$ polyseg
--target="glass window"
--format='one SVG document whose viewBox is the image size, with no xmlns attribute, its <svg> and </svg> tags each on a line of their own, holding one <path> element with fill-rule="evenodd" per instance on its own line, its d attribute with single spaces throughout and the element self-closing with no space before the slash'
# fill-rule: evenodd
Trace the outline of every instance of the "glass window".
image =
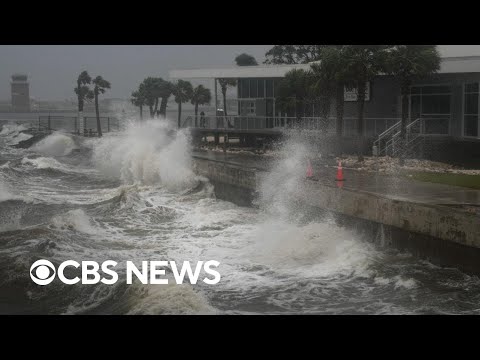
<svg viewBox="0 0 480 360">
<path fill-rule="evenodd" d="M 479 93 L 472 93 L 470 94 L 465 94 L 465 106 L 464 110 L 465 114 L 478 114 Z"/>
<path fill-rule="evenodd" d="M 257 85 L 258 81 L 255 79 L 250 79 L 250 98 L 256 98 L 258 96 L 258 92 Z"/>
<path fill-rule="evenodd" d="M 477 137 L 478 135 L 478 115 L 465 115 L 464 120 L 464 136 L 472 136 Z"/>
<path fill-rule="evenodd" d="M 274 93 L 273 89 L 274 83 L 273 85 L 273 80 L 266 80 L 266 96 L 267 98 L 271 98 L 274 97 Z"/>
<path fill-rule="evenodd" d="M 265 80 L 263 79 L 259 79 L 258 82 L 258 97 L 260 98 L 264 98 L 265 96 L 264 90 L 264 86 Z"/>
<path fill-rule="evenodd" d="M 479 83 L 472 83 L 470 84 L 465 84 L 465 91 L 466 93 L 471 92 L 479 92 Z"/>
<path fill-rule="evenodd" d="M 247 79 L 240 79 L 239 82 L 239 90 L 240 88 L 239 97 L 242 98 L 249 98 L 249 80 Z"/>
<path fill-rule="evenodd" d="M 238 98 L 242 98 L 242 85 L 243 83 L 241 79 L 239 79 L 238 82 L 237 93 L 238 91 Z"/>
<path fill-rule="evenodd" d="M 450 114 L 450 95 L 432 95 L 428 96 L 422 96 L 422 114 Z"/>
<path fill-rule="evenodd" d="M 249 115 L 255 115 L 256 110 L 256 106 L 255 101 L 241 101 L 240 104 L 241 104 L 240 107 L 241 111 L 240 115 L 248 116 Z"/>
<path fill-rule="evenodd" d="M 411 90 L 411 94 L 421 94 L 421 88 L 419 87 L 412 87 Z"/>
<path fill-rule="evenodd" d="M 420 90 L 422 90 L 422 94 L 447 94 L 451 93 L 451 91 L 450 86 L 425 86 Z"/>
</svg>

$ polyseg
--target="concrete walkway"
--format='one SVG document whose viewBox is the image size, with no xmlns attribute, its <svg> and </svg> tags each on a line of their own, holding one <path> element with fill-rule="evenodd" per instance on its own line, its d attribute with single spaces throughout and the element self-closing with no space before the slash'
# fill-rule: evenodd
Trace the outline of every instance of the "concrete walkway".
<svg viewBox="0 0 480 360">
<path fill-rule="evenodd" d="M 314 180 L 326 185 L 338 186 L 348 190 L 369 192 L 387 198 L 427 204 L 443 205 L 472 210 L 477 207 L 480 211 L 480 191 L 466 188 L 448 185 L 423 182 L 406 178 L 402 176 L 382 175 L 344 168 L 344 175 L 345 181 L 341 183 L 335 181 L 337 169 L 332 165 L 316 162 L 312 163 L 314 174 Z M 238 166 L 254 168 L 261 171 L 268 171 L 273 162 L 271 157 L 246 154 L 240 154 L 222 153 L 210 151 L 194 151 L 194 156 L 216 161 L 229 163 Z"/>
</svg>

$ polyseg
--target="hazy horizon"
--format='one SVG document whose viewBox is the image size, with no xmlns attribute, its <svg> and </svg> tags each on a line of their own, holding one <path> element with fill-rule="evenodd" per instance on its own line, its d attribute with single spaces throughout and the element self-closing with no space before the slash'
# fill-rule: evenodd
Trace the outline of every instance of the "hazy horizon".
<svg viewBox="0 0 480 360">
<path fill-rule="evenodd" d="M 128 99 L 131 93 L 145 77 L 156 76 L 168 79 L 169 71 L 173 69 L 198 67 L 233 66 L 235 56 L 244 52 L 253 55 L 259 63 L 263 63 L 265 52 L 274 45 L 120 45 L 0 45 L 0 101 L 10 101 L 10 85 L 11 75 L 15 73 L 24 73 L 28 75 L 30 84 L 30 97 L 39 100 L 60 101 L 75 98 L 74 89 L 76 76 L 83 70 L 87 70 L 92 77 L 100 75 L 112 83 L 112 89 L 103 94 L 103 98 L 117 98 Z M 480 45 L 438 45 L 442 56 L 455 56 L 480 55 Z"/>
</svg>

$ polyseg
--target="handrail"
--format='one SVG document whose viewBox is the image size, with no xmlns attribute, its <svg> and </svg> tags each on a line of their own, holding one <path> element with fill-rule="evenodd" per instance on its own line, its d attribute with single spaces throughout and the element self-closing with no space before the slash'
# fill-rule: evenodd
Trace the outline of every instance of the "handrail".
<svg viewBox="0 0 480 360">
<path fill-rule="evenodd" d="M 378 134 L 378 138 L 374 143 L 374 144 L 379 142 L 382 138 L 386 136 L 394 130 L 395 130 L 395 128 L 399 127 L 401 123 L 401 121 L 399 121 L 379 135 Z"/>
<path fill-rule="evenodd" d="M 403 149 L 403 151 L 407 151 L 408 146 L 414 142 L 420 135 L 421 132 L 422 134 L 422 129 L 420 129 L 420 133 L 413 139 L 409 139 L 411 132 L 412 127 L 413 127 L 419 123 L 422 123 L 424 119 L 422 118 L 418 118 L 411 122 L 406 126 L 406 133 L 407 141 L 404 145 L 405 149 Z M 392 154 L 395 155 L 402 149 L 395 148 L 395 144 L 397 140 L 400 136 L 401 135 L 401 131 L 396 131 L 386 143 L 384 149 L 380 149 L 379 153 L 385 152 L 387 155 L 389 147 L 393 149 Z"/>
</svg>

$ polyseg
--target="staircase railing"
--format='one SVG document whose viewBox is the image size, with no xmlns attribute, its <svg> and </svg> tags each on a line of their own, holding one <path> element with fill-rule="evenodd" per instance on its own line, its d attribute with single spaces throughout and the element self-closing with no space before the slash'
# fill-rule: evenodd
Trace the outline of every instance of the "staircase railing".
<svg viewBox="0 0 480 360">
<path fill-rule="evenodd" d="M 399 121 L 378 136 L 377 140 L 374 141 L 373 146 L 377 148 L 378 154 L 379 155 L 385 154 L 386 155 L 388 144 L 395 135 L 401 128 L 401 121 Z M 385 146 L 383 149 L 382 146 L 382 141 L 385 142 Z"/>
<path fill-rule="evenodd" d="M 383 137 L 376 140 L 374 144 L 378 147 L 378 155 L 387 155 L 396 156 L 407 153 L 416 147 L 420 143 L 418 139 L 424 140 L 424 118 L 418 118 L 406 126 L 405 141 L 402 141 L 401 136 L 401 123 L 396 124 L 386 131 Z M 390 137 L 385 141 L 385 145 L 382 149 L 381 144 L 382 144 L 381 140 L 386 138 Z"/>
</svg>

